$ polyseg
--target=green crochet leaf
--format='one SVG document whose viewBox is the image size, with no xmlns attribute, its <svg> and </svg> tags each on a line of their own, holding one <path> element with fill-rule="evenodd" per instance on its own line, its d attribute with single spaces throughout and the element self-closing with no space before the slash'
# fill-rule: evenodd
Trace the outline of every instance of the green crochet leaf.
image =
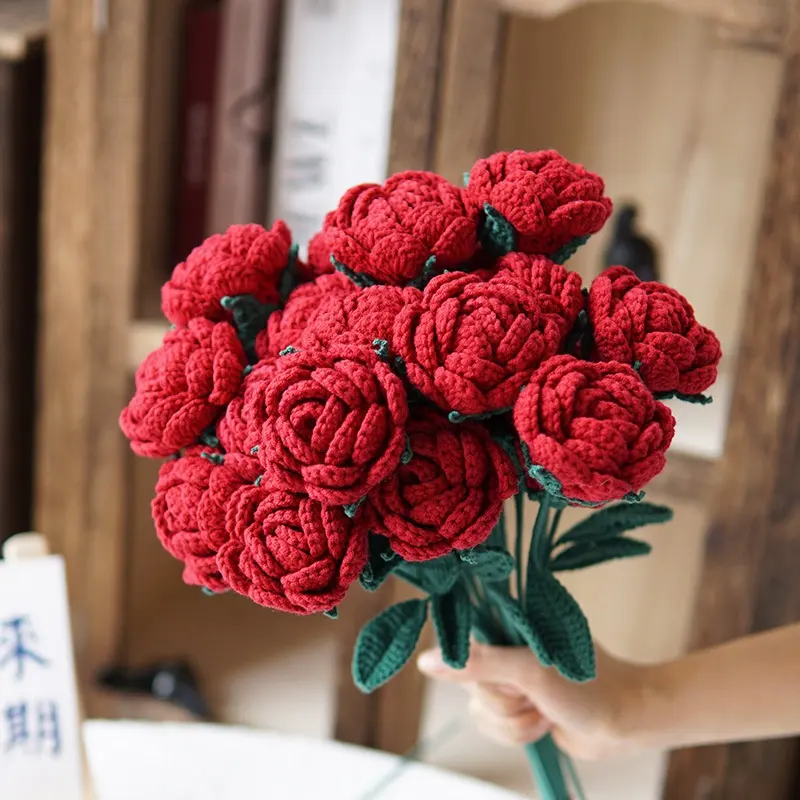
<svg viewBox="0 0 800 800">
<path fill-rule="evenodd" d="M 392 551 L 388 539 L 377 534 L 369 533 L 369 553 L 367 562 L 359 578 L 360 585 L 368 591 L 374 591 L 378 589 L 395 569 L 402 563 L 403 559 Z"/>
<path fill-rule="evenodd" d="M 450 553 L 445 556 L 428 561 L 420 562 L 405 562 L 398 569 L 396 574 L 431 595 L 442 595 L 447 593 L 453 588 L 460 574 L 460 566 L 458 557 L 454 553 Z"/>
<path fill-rule="evenodd" d="M 413 654 L 427 617 L 428 601 L 419 599 L 413 599 L 389 607 L 363 627 L 357 639 L 354 651 L 352 669 L 355 683 L 362 692 L 370 693 L 388 681 L 401 670 Z"/>
<path fill-rule="evenodd" d="M 635 504 L 618 504 L 595 512 L 559 537 L 559 544 L 583 541 L 602 541 L 616 537 L 627 531 L 653 524 L 663 524 L 673 519 L 673 513 L 670 508 L 646 502 Z"/>
<path fill-rule="evenodd" d="M 499 211 L 489 204 L 485 202 L 484 210 L 479 223 L 478 232 L 478 237 L 481 245 L 490 255 L 499 257 L 515 250 L 517 245 L 517 233 L 513 226 Z"/>
<path fill-rule="evenodd" d="M 504 548 L 481 546 L 460 553 L 461 559 L 471 574 L 488 583 L 505 581 L 514 569 L 515 563 L 514 559 Z"/>
<path fill-rule="evenodd" d="M 463 669 L 469 656 L 470 634 L 473 619 L 472 608 L 465 590 L 458 583 L 451 591 L 444 595 L 434 597 L 431 602 L 431 615 L 444 662 L 449 666 L 456 669 Z"/>
<path fill-rule="evenodd" d="M 594 542 L 590 541 L 576 543 L 561 551 L 551 562 L 551 570 L 556 571 L 564 571 L 584 568 L 614 560 L 650 554 L 652 548 L 650 544 L 639 540 L 623 537 L 616 538 Z"/>
<path fill-rule="evenodd" d="M 526 614 L 538 644 L 537 655 L 540 649 L 546 656 L 542 663 L 551 663 L 565 677 L 572 681 L 583 682 L 593 679 L 596 674 L 595 656 L 593 643 L 587 620 L 578 604 L 563 585 L 550 573 L 544 572 L 529 578 L 529 585 L 526 594 Z"/>
<path fill-rule="evenodd" d="M 537 656 L 544 666 L 551 666 L 552 662 L 547 651 L 545 650 L 530 623 L 515 600 L 492 586 L 488 586 L 485 591 L 494 603 L 502 617 L 506 628 L 514 633 L 517 644 L 526 644 Z"/>
</svg>

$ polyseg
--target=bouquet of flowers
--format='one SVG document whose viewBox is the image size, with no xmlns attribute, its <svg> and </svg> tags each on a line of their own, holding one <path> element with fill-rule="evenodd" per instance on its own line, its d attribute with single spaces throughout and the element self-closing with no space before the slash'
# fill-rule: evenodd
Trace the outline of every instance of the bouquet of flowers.
<svg viewBox="0 0 800 800">
<path fill-rule="evenodd" d="M 297 614 L 335 614 L 350 587 L 373 591 L 392 573 L 422 589 L 422 596 L 389 607 L 363 628 L 355 649 L 352 672 L 359 688 L 371 692 L 394 676 L 409 659 L 430 616 L 446 663 L 458 669 L 469 659 L 471 637 L 496 644 L 528 645 L 542 661 L 573 681 L 590 681 L 595 675 L 593 642 L 585 616 L 555 573 L 648 552 L 648 545 L 625 534 L 634 528 L 670 519 L 669 509 L 644 502 L 643 487 L 663 469 L 676 424 L 664 397 L 705 403 L 703 392 L 715 381 L 721 346 L 713 333 L 698 323 L 685 297 L 660 283 L 642 282 L 624 266 L 608 269 L 588 286 L 562 265 L 609 217 L 612 206 L 600 178 L 554 152 L 502 152 L 476 162 L 461 188 L 430 172 L 408 171 L 347 191 L 308 246 L 307 261 L 300 261 L 286 225 L 239 225 L 206 240 L 177 267 L 162 292 L 162 308 L 173 327 L 137 371 L 135 396 L 121 414 L 121 426 L 137 455 L 164 459 L 152 505 L 157 534 L 166 550 L 184 563 L 184 580 L 214 593 L 232 590 L 264 606 Z M 552 800 L 568 798 L 563 758 L 548 737 L 527 749 L 541 791 Z M 568 531 L 558 529 L 566 505 L 598 509 Z M 539 505 L 532 531 L 522 529 L 525 499 Z M 514 536 L 507 529 L 504 505 L 513 498 Z"/>
</svg>

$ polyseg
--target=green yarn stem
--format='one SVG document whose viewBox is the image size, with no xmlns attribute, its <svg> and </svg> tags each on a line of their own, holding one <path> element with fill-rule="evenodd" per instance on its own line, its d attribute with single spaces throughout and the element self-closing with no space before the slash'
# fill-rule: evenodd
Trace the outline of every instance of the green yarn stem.
<svg viewBox="0 0 800 800">
<path fill-rule="evenodd" d="M 569 769 L 579 797 L 582 793 L 569 760 L 558 748 L 551 736 L 547 735 L 538 741 L 525 746 L 525 753 L 542 800 L 571 800 L 565 772 L 565 766 Z M 475 609 L 474 633 L 479 640 L 493 646 L 524 646 L 525 642 L 510 622 L 505 619 L 502 612 L 487 594 L 481 581 L 469 579 L 467 584 L 471 601 Z M 518 601 L 523 602 L 525 597 L 521 574 L 521 560 L 524 496 L 518 493 L 515 497 L 517 530 L 516 535 L 517 585 Z M 555 524 L 548 530 L 544 525 L 548 517 L 547 509 L 550 504 L 545 500 L 540 526 L 545 532 L 544 538 L 554 535 Z M 491 584 L 507 594 L 509 588 L 503 584 Z M 526 584 L 531 578 L 526 576 Z"/>
<path fill-rule="evenodd" d="M 524 522 L 524 496 L 521 492 L 517 492 L 514 497 L 515 507 L 515 519 L 516 525 L 515 548 L 516 576 L 516 584 L 517 598 L 520 602 L 524 598 L 523 589 L 522 552 L 523 548 L 522 534 Z"/>
</svg>

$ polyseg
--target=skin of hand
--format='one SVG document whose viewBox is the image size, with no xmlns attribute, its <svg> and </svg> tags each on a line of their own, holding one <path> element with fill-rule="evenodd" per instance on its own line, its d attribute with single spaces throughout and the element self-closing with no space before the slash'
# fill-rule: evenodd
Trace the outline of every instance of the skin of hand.
<svg viewBox="0 0 800 800">
<path fill-rule="evenodd" d="M 597 678 L 589 684 L 573 684 L 553 670 L 542 667 L 535 655 L 526 648 L 499 648 L 473 643 L 468 662 L 464 670 L 454 670 L 444 665 L 437 650 L 422 653 L 418 662 L 421 671 L 431 677 L 463 684 L 471 696 L 470 711 L 483 733 L 504 744 L 520 745 L 535 741 L 550 732 L 561 749 L 578 759 L 593 760 L 624 754 L 636 748 L 634 742 L 628 740 L 624 730 L 627 720 L 634 716 L 638 696 L 644 691 L 646 669 L 620 660 L 597 648 Z"/>
<path fill-rule="evenodd" d="M 437 650 L 421 654 L 418 667 L 429 676 L 466 684 L 472 695 L 472 709 L 482 729 L 495 738 L 513 744 L 530 743 L 550 731 L 560 748 L 580 759 L 596 759 L 651 748 L 675 748 L 718 743 L 780 738 L 800 735 L 800 623 L 741 638 L 658 665 L 637 665 L 615 658 L 597 646 L 597 679 L 585 684 L 570 683 L 553 669 L 544 669 L 531 651 L 521 648 L 496 648 L 475 644 L 464 670 L 451 670 L 444 665 Z"/>
</svg>

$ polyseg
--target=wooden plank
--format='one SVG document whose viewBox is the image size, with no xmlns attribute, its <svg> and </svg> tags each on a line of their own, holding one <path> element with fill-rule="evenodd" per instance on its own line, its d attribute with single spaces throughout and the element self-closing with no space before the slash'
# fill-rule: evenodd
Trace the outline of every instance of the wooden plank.
<svg viewBox="0 0 800 800">
<path fill-rule="evenodd" d="M 800 550 L 800 496 L 797 491 L 797 475 L 800 470 L 800 290 L 800 225 L 796 213 L 800 199 L 800 0 L 794 0 L 764 208 L 746 313 L 726 449 L 707 540 L 705 570 L 700 584 L 693 644 L 699 648 L 800 618 L 800 589 L 794 569 Z M 664 796 L 667 800 L 740 800 L 761 797 L 777 800 L 796 797 L 794 786 L 800 756 L 796 740 L 682 751 L 671 758 Z"/>
<path fill-rule="evenodd" d="M 494 141 L 501 70 L 505 46 L 506 15 L 499 10 L 497 4 L 488 0 L 451 0 L 447 15 L 447 19 L 433 169 L 450 180 L 461 186 L 463 173 L 469 170 L 476 159 L 488 155 Z"/>
<path fill-rule="evenodd" d="M 782 42 L 787 28 L 787 0 L 638 0 L 639 3 L 658 4 L 680 14 L 696 15 L 718 25 L 719 33 L 726 38 L 763 47 L 778 47 Z M 500 5 L 510 12 L 526 14 L 545 18 L 560 15 L 584 6 L 606 3 L 610 0 L 500 0 Z"/>
<path fill-rule="evenodd" d="M 44 68 L 44 55 L 40 51 L 19 62 L 0 61 L 0 227 L 3 233 L 0 237 L 0 540 L 31 527 L 33 459 L 34 393 L 36 354 L 36 336 L 41 147 L 42 143 Z"/>
<path fill-rule="evenodd" d="M 141 259 L 137 269 L 136 316 L 162 319 L 160 308 L 160 288 L 171 274 L 172 238 L 174 225 L 173 194 L 178 158 L 178 135 L 177 128 L 182 49 L 174 43 L 182 41 L 183 31 L 182 25 L 188 0 L 160 0 L 151 5 L 148 40 L 147 77 L 147 93 L 145 115 L 144 159 L 147 167 L 144 173 Z"/>
<path fill-rule="evenodd" d="M 109 28 L 96 32 L 92 4 L 53 0 L 52 7 L 45 165 L 43 268 L 36 500 L 36 525 L 66 558 L 69 574 L 79 675 L 85 683 L 95 669 L 115 656 L 120 640 L 125 498 L 124 443 L 116 420 L 129 392 L 126 362 L 135 270 L 140 254 L 142 152 L 149 3 L 111 2 Z"/>
<path fill-rule="evenodd" d="M 433 154 L 439 66 L 441 57 L 446 0 L 402 0 L 394 96 L 394 107 L 388 165 L 389 173 L 410 169 L 430 169 Z"/>
<path fill-rule="evenodd" d="M 712 498 L 718 482 L 718 461 L 670 451 L 666 468 L 648 486 L 647 493 L 657 495 L 669 502 L 688 502 L 703 506 Z"/>
</svg>

